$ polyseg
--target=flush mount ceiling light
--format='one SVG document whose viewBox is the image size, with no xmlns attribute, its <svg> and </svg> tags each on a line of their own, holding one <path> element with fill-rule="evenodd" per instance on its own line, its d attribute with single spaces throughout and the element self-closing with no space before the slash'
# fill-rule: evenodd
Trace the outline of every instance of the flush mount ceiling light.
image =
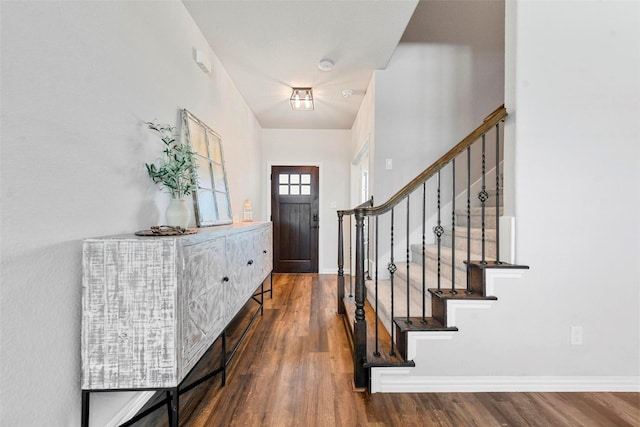
<svg viewBox="0 0 640 427">
<path fill-rule="evenodd" d="M 341 95 L 345 98 L 348 98 L 354 94 L 354 91 L 351 89 L 345 89 L 341 91 Z"/>
<path fill-rule="evenodd" d="M 332 60 L 328 59 L 322 59 L 318 64 L 318 69 L 322 71 L 329 71 L 334 67 L 334 63 Z"/>
<path fill-rule="evenodd" d="M 297 88 L 293 87 L 292 90 L 292 94 L 290 100 L 292 109 L 295 111 L 310 111 L 314 110 L 313 95 L 312 88 L 308 87 L 304 88 Z"/>
</svg>

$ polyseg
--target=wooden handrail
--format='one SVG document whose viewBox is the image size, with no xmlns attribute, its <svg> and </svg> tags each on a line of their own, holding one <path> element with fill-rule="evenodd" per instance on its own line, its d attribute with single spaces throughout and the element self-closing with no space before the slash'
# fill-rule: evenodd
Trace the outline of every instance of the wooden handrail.
<svg viewBox="0 0 640 427">
<path fill-rule="evenodd" d="M 480 137 L 487 132 L 507 116 L 507 112 L 503 104 L 484 119 L 483 123 L 463 139 L 455 146 L 396 193 L 386 202 L 381 205 L 374 207 L 366 207 L 361 205 L 349 211 L 342 211 L 348 214 L 360 210 L 365 216 L 377 216 L 389 211 L 426 181 L 434 175 L 447 164 L 470 146 Z"/>
</svg>

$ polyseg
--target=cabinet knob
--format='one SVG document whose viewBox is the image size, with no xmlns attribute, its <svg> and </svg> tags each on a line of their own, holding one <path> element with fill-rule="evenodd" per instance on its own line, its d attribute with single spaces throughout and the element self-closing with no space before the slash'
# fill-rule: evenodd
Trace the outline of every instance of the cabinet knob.
<svg viewBox="0 0 640 427">
<path fill-rule="evenodd" d="M 222 278 L 223 282 L 227 282 L 229 281 L 229 277 L 226 276 Z"/>
<path fill-rule="evenodd" d="M 255 262 L 253 260 L 249 260 L 247 264 L 247 265 L 251 265 Z"/>
<path fill-rule="evenodd" d="M 267 252 L 267 250 L 263 250 L 263 253 L 266 254 Z"/>
</svg>

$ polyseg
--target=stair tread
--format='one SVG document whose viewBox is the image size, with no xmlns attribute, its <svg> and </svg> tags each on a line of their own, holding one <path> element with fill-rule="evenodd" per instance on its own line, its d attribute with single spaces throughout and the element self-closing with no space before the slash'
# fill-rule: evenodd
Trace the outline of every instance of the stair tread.
<svg viewBox="0 0 640 427">
<path fill-rule="evenodd" d="M 406 289 L 406 281 L 401 280 L 399 284 L 394 280 L 394 317 L 401 316 L 406 316 L 406 300 L 407 296 Z M 390 280 L 378 280 L 378 297 L 379 309 L 381 304 L 383 309 L 390 321 L 391 315 L 391 310 L 390 293 L 391 285 Z M 410 292 L 410 314 L 417 315 L 421 314 L 422 310 L 422 305 L 420 299 L 421 290 L 419 291 L 414 288 L 414 292 Z M 372 306 L 375 305 L 375 281 L 367 281 L 367 296 Z M 429 308 L 428 302 L 426 302 L 425 309 Z"/>
<path fill-rule="evenodd" d="M 411 287 L 417 291 L 422 291 L 422 268 L 421 264 L 415 263 L 410 263 L 410 279 Z M 429 270 L 425 270 L 425 287 L 427 289 L 437 283 L 437 273 Z M 399 269 L 395 275 L 406 287 L 406 269 Z M 441 287 L 451 288 L 451 280 L 448 278 L 441 275 L 440 279 Z"/>
<path fill-rule="evenodd" d="M 496 210 L 495 206 L 485 206 L 485 216 L 495 216 Z M 471 216 L 481 215 L 482 207 L 471 207 L 470 212 Z M 455 209 L 455 214 L 463 216 L 467 215 L 467 208 L 466 207 L 460 208 Z M 503 216 L 504 209 L 503 207 L 499 207 L 499 214 Z"/>
<path fill-rule="evenodd" d="M 484 263 L 481 261 L 473 258 L 470 260 L 470 264 L 479 268 L 484 269 L 529 269 L 529 266 L 523 265 L 510 264 L 505 262 L 499 262 L 492 260 L 488 260 Z M 466 264 L 467 262 L 465 259 L 464 263 Z"/>
<path fill-rule="evenodd" d="M 470 227 L 469 231 L 472 239 L 476 238 L 477 239 L 481 239 L 482 231 L 481 227 Z M 461 236 L 466 237 L 467 233 L 467 225 L 456 225 L 455 230 L 456 237 Z M 485 227 L 485 238 L 487 234 L 495 239 L 496 229 L 494 228 L 489 228 Z M 447 226 L 444 226 L 445 234 L 451 234 L 452 229 L 451 225 Z"/>
<path fill-rule="evenodd" d="M 415 366 L 414 361 L 405 361 L 397 350 L 392 356 L 391 351 L 391 338 L 385 327 L 381 323 L 379 319 L 378 338 L 378 350 L 379 354 L 375 354 L 376 343 L 375 336 L 375 323 L 371 320 L 376 318 L 373 309 L 367 300 L 365 306 L 365 316 L 367 328 L 367 361 L 364 367 L 374 367 L 397 366 L 411 367 Z M 345 320 L 347 324 L 346 328 L 352 328 L 354 323 L 355 313 L 355 302 L 353 297 L 345 297 L 344 300 L 346 312 Z"/>
<path fill-rule="evenodd" d="M 497 297 L 493 296 L 484 296 L 477 292 L 468 293 L 464 290 L 460 290 L 453 294 L 450 291 L 450 289 L 441 288 L 441 293 L 438 293 L 437 288 L 431 288 L 427 291 L 433 296 L 441 300 L 447 300 L 451 299 L 456 300 L 497 300 Z"/>
<path fill-rule="evenodd" d="M 467 230 L 466 225 L 458 225 L 455 229 L 456 248 L 460 248 L 466 252 L 467 241 Z M 495 228 L 485 228 L 484 233 L 484 238 L 486 247 L 495 247 L 496 243 L 497 232 Z M 482 228 L 471 228 L 469 235 L 470 235 L 469 242 L 474 247 L 481 245 L 483 234 Z M 444 228 L 444 232 L 441 243 L 441 247 L 446 248 L 451 248 L 454 235 L 452 228 L 449 226 Z M 410 243 L 410 250 L 419 255 L 422 251 L 422 242 L 418 243 Z M 437 248 L 437 241 L 435 238 L 433 243 L 425 243 L 425 247 L 430 245 Z M 474 248 L 471 253 L 475 253 Z M 463 239 L 462 243 L 458 242 Z"/>
<path fill-rule="evenodd" d="M 442 246 L 441 244 L 440 253 L 441 261 L 447 261 L 447 263 L 451 261 L 452 247 Z M 430 244 L 425 246 L 425 250 L 427 257 L 437 258 L 437 244 Z M 467 250 L 461 249 L 455 249 L 455 258 L 456 262 L 467 261 Z M 481 254 L 470 252 L 470 260 L 477 259 L 481 259 Z M 420 245 L 419 251 L 413 251 L 420 258 L 422 254 L 422 246 Z M 488 260 L 493 260 L 493 257 L 487 256 L 486 254 L 485 259 Z M 415 263 L 420 264 L 420 260 L 419 258 Z M 396 263 L 396 267 L 400 264 Z M 407 260 L 404 260 L 405 265 Z"/>
<path fill-rule="evenodd" d="M 394 322 L 400 330 L 401 332 L 420 331 L 458 331 L 458 327 L 446 327 L 440 322 L 436 319 L 432 317 L 426 317 L 425 319 L 427 323 L 423 323 L 422 318 L 420 317 L 410 317 L 409 319 L 412 323 L 406 323 L 406 317 L 395 317 Z"/>
</svg>

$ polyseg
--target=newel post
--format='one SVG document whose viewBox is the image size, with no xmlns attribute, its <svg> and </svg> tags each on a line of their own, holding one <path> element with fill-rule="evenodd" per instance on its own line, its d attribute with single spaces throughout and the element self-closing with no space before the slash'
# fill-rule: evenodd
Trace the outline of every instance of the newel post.
<svg viewBox="0 0 640 427">
<path fill-rule="evenodd" d="M 338 211 L 338 268 L 337 291 L 337 312 L 342 315 L 345 314 L 344 295 L 344 243 L 343 220 L 344 215 L 342 211 Z"/>
<path fill-rule="evenodd" d="M 356 308 L 355 313 L 354 336 L 354 378 L 355 388 L 368 387 L 369 380 L 365 363 L 367 358 L 366 351 L 366 346 L 367 336 L 365 314 L 365 288 L 364 265 L 364 227 L 365 209 L 355 209 L 356 235 L 355 280 L 355 302 Z"/>
</svg>

